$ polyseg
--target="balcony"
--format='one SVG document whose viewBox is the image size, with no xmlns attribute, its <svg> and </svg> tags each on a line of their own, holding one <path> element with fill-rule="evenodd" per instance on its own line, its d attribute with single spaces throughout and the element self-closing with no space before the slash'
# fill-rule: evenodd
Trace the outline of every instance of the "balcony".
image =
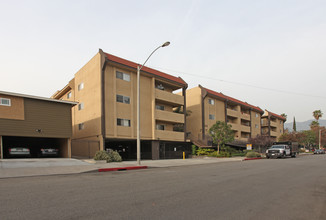
<svg viewBox="0 0 326 220">
<path fill-rule="evenodd" d="M 158 89 L 155 89 L 155 99 L 162 101 L 162 102 L 170 104 L 179 106 L 184 105 L 184 97 L 180 95 L 175 94 Z"/>
<path fill-rule="evenodd" d="M 240 124 L 230 123 L 226 123 L 232 126 L 232 130 L 240 131 L 239 130 L 241 129 L 241 125 Z"/>
<path fill-rule="evenodd" d="M 169 141 L 184 141 L 184 132 L 178 132 L 162 130 L 156 130 L 155 136 L 156 138 L 157 139 Z"/>
<path fill-rule="evenodd" d="M 169 122 L 176 123 L 184 123 L 184 114 L 182 114 L 166 111 L 159 110 L 155 110 L 155 118 L 156 120 Z"/>
<path fill-rule="evenodd" d="M 274 123 L 274 121 L 270 121 L 271 128 L 272 127 L 277 127 L 278 125 L 279 124 L 275 121 Z"/>
<path fill-rule="evenodd" d="M 246 113 L 241 113 L 241 119 L 243 119 L 249 121 L 250 121 L 250 115 Z"/>
<path fill-rule="evenodd" d="M 268 126 L 268 121 L 264 120 L 263 122 L 262 120 L 261 126 L 263 127 Z"/>
<path fill-rule="evenodd" d="M 239 138 L 235 138 L 235 139 L 240 141 L 247 142 L 248 140 L 248 138 L 241 137 Z"/>
<path fill-rule="evenodd" d="M 241 126 L 241 131 L 244 132 L 250 133 L 250 126 L 242 125 Z"/>
<path fill-rule="evenodd" d="M 227 116 L 235 117 L 236 118 L 240 117 L 240 114 L 242 114 L 238 111 L 230 109 L 227 109 Z"/>
<path fill-rule="evenodd" d="M 270 136 L 273 137 L 278 137 L 279 134 L 280 136 L 280 134 L 274 131 L 271 131 L 271 132 Z"/>
</svg>

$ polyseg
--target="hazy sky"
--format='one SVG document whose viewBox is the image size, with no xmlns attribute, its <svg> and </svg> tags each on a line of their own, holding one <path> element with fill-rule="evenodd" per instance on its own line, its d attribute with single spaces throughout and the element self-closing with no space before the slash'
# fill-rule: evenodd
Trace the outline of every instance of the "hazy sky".
<svg viewBox="0 0 326 220">
<path fill-rule="evenodd" d="M 271 111 L 278 114 L 284 113 L 288 115 L 288 123 L 295 117 L 297 122 L 312 119 L 312 111 L 320 109 L 326 114 L 326 61 L 326 0 L 308 0 L 201 0 L 186 1 L 176 0 L 162 0 L 86 1 L 80 0 L 58 1 L 30 1 L 0 0 L 0 90 L 47 97 L 64 87 L 77 71 L 101 49 L 107 52 L 138 63 L 143 63 L 151 52 L 158 46 L 166 41 L 170 41 L 171 45 L 156 52 L 147 63 L 148 66 L 173 75 L 182 77 L 191 88 L 200 84 L 205 87 Z"/>
</svg>

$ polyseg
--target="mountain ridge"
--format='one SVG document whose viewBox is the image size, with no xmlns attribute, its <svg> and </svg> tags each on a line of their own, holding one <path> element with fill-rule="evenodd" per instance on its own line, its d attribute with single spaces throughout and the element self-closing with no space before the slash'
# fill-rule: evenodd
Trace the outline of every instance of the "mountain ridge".
<svg viewBox="0 0 326 220">
<path fill-rule="evenodd" d="M 312 121 L 315 121 L 312 119 L 310 120 L 309 120 L 302 122 L 296 122 L 296 129 L 297 131 L 310 130 L 310 125 Z M 288 129 L 291 132 L 293 129 L 293 122 L 289 122 L 284 124 L 284 129 Z M 325 126 L 326 128 L 326 120 L 319 119 L 319 122 L 320 126 Z"/>
</svg>

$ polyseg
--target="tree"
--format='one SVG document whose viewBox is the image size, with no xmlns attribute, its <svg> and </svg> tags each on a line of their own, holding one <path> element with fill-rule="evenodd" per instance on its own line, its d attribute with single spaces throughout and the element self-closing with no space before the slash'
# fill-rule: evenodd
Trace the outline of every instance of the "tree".
<svg viewBox="0 0 326 220">
<path fill-rule="evenodd" d="M 273 139 L 268 136 L 257 135 L 257 136 L 253 138 L 249 138 L 248 141 L 251 145 L 252 143 L 253 148 L 257 149 L 258 147 L 258 151 L 261 153 L 262 152 L 272 145 L 273 141 Z"/>
<path fill-rule="evenodd" d="M 322 110 L 316 110 L 313 112 L 313 116 L 317 121 L 318 123 L 319 118 L 321 118 L 323 114 L 321 111 Z"/>
<path fill-rule="evenodd" d="M 232 130 L 232 126 L 227 124 L 227 123 L 220 121 L 218 121 L 209 129 L 209 133 L 213 140 L 213 144 L 217 144 L 217 150 L 219 155 L 220 147 L 224 147 L 225 144 L 233 141 L 234 139 L 234 133 Z"/>
<path fill-rule="evenodd" d="M 314 131 L 310 130 L 307 130 L 302 132 L 305 136 L 303 140 L 302 141 L 305 147 L 310 147 L 314 145 L 314 143 L 315 145 L 317 140 L 316 133 Z"/>
<path fill-rule="evenodd" d="M 319 122 L 317 121 L 312 121 L 310 125 L 310 128 L 313 129 L 320 127 L 319 126 Z"/>
<path fill-rule="evenodd" d="M 296 132 L 297 131 L 296 128 L 296 123 L 295 118 L 294 116 L 293 123 L 293 131 Z"/>
<path fill-rule="evenodd" d="M 284 113 L 282 113 L 281 116 L 285 118 L 286 119 L 287 119 L 287 115 Z"/>
</svg>

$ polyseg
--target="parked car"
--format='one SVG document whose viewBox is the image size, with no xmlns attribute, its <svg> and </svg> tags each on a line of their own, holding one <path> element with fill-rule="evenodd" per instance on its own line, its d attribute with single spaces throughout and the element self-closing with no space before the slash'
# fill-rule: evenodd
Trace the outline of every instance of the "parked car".
<svg viewBox="0 0 326 220">
<path fill-rule="evenodd" d="M 29 157 L 31 156 L 30 149 L 26 147 L 11 147 L 8 149 L 9 157 Z"/>
<path fill-rule="evenodd" d="M 52 147 L 44 147 L 40 149 L 40 154 L 39 154 L 41 157 L 52 156 L 54 157 L 59 156 L 59 152 L 58 148 Z"/>
<path fill-rule="evenodd" d="M 325 154 L 325 151 L 322 149 L 318 149 L 314 151 L 314 154 Z"/>
</svg>

